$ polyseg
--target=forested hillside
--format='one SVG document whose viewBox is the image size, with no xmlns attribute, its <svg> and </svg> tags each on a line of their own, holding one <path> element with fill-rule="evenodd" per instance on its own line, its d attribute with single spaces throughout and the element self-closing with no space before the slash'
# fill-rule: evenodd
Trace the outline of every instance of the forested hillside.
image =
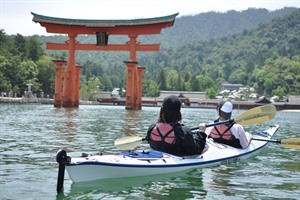
<svg viewBox="0 0 300 200">
<path fill-rule="evenodd" d="M 170 90 L 181 90 L 204 91 L 213 85 L 211 82 L 207 83 L 200 83 L 206 80 L 213 81 L 218 87 L 222 82 L 239 83 L 249 86 L 254 86 L 261 95 L 272 95 L 272 92 L 278 95 L 287 94 L 300 94 L 300 13 L 297 11 L 284 17 L 277 18 L 268 23 L 259 25 L 258 28 L 251 30 L 245 30 L 240 33 L 225 37 L 203 41 L 199 41 L 181 47 L 164 50 L 152 56 L 144 56 L 140 60 L 147 69 L 144 75 L 145 79 L 152 79 L 156 77 L 156 82 Z"/>
<path fill-rule="evenodd" d="M 213 12 L 203 13 L 196 15 L 186 16 L 180 17 L 175 20 L 174 26 L 170 28 L 164 29 L 160 35 L 157 40 L 161 45 L 163 49 L 171 47 L 176 47 L 188 44 L 196 41 L 222 37 L 235 34 L 240 32 L 245 29 L 249 30 L 255 28 L 260 24 L 268 22 L 272 19 L 297 11 L 297 8 L 287 8 L 278 10 L 271 12 L 265 9 L 250 9 L 243 11 L 236 11 L 232 10 L 225 13 L 221 13 Z M 152 37 L 147 36 L 147 40 L 144 42 L 156 42 L 152 41 Z"/>
<path fill-rule="evenodd" d="M 175 90 L 206 91 L 210 97 L 214 97 L 221 83 L 226 82 L 243 84 L 247 86 L 254 86 L 261 95 L 277 95 L 300 94 L 300 43 L 299 34 L 300 14 L 297 8 L 286 8 L 272 12 L 262 9 L 249 9 L 242 12 L 230 11 L 226 13 L 205 13 L 193 16 L 186 16 L 177 18 L 173 27 L 164 29 L 160 35 L 139 37 L 138 40 L 143 43 L 161 43 L 161 51 L 153 53 L 138 53 L 138 64 L 146 68 L 143 75 L 143 96 L 158 96 L 160 90 Z M 38 36 L 24 37 L 20 34 L 11 36 L 5 34 L 5 30 L 0 30 L 0 92 L 6 92 L 10 90 L 21 94 L 26 90 L 29 79 L 33 84 L 34 92 L 43 91 L 49 94 L 54 94 L 54 79 L 55 69 L 51 59 L 67 59 L 67 51 L 45 51 L 45 41 L 54 42 L 64 42 L 68 38 L 59 35 L 53 36 Z M 110 52 L 81 51 L 76 53 L 76 62 L 85 67 L 82 71 L 81 89 L 82 95 L 86 95 L 92 87 L 101 85 L 101 90 L 110 91 L 115 87 L 125 87 L 126 68 L 123 62 L 129 58 L 128 53 Z M 80 36 L 76 39 L 82 43 L 96 43 L 96 38 L 92 36 Z M 129 39 L 125 37 L 109 37 L 109 43 L 124 43 Z"/>
</svg>

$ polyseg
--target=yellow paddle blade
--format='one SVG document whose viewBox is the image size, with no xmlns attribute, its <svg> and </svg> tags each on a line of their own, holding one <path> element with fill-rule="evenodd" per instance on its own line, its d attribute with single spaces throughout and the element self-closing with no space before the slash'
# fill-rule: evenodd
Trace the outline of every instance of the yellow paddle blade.
<svg viewBox="0 0 300 200">
<path fill-rule="evenodd" d="M 137 136 L 127 136 L 129 137 L 125 137 L 116 139 L 114 143 L 117 148 L 121 150 L 131 150 L 136 147 L 140 145 L 142 141 L 142 138 Z"/>
<path fill-rule="evenodd" d="M 237 123 L 243 125 L 248 125 L 260 123 L 273 119 L 276 113 L 276 107 L 273 105 L 267 104 L 269 105 L 265 105 L 253 108 L 237 116 L 234 120 Z"/>
<path fill-rule="evenodd" d="M 280 140 L 280 143 L 283 144 L 296 145 L 300 145 L 300 138 L 287 138 L 289 139 L 284 139 Z"/>
<path fill-rule="evenodd" d="M 300 149 L 300 145 L 294 144 L 283 144 L 281 145 L 287 148 Z"/>
<path fill-rule="evenodd" d="M 280 140 L 280 142 L 284 147 L 289 148 L 300 149 L 300 138 L 287 138 L 289 139 L 284 139 Z"/>
</svg>

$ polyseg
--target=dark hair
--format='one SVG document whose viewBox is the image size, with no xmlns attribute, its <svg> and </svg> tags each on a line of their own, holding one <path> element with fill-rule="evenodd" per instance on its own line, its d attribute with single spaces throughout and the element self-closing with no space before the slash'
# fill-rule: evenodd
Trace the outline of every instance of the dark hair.
<svg viewBox="0 0 300 200">
<path fill-rule="evenodd" d="M 182 116 L 180 110 L 178 111 L 172 111 L 168 109 L 164 109 L 164 107 L 161 107 L 159 117 L 158 122 L 165 123 L 175 123 L 182 120 Z"/>
</svg>

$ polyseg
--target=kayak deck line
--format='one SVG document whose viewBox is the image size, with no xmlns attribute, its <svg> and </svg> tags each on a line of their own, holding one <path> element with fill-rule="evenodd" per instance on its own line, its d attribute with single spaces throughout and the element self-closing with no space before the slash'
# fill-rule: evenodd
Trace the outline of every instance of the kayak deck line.
<svg viewBox="0 0 300 200">
<path fill-rule="evenodd" d="M 202 165 L 208 164 L 216 162 L 221 162 L 225 160 L 229 160 L 244 156 L 253 153 L 253 151 L 257 151 L 263 148 L 267 143 L 252 151 L 250 151 L 236 155 L 218 159 L 206 161 L 194 161 L 197 160 L 203 160 L 203 156 L 199 156 L 191 158 L 185 157 L 178 157 L 177 159 L 181 158 L 182 160 L 189 159 L 193 159 L 193 162 L 187 163 L 169 163 L 166 159 L 162 158 L 158 159 L 136 159 L 142 163 L 134 164 L 126 164 L 115 162 L 117 163 L 111 162 L 113 163 L 93 160 L 95 161 L 76 162 L 72 162 L 66 163 L 66 166 L 90 165 L 101 165 L 110 166 L 125 167 L 129 167 L 136 168 L 134 167 L 141 168 L 166 168 L 175 167 L 192 166 L 201 164 Z M 156 160 L 160 160 L 164 162 L 165 163 L 157 164 L 152 162 Z M 148 162 L 144 164 L 143 164 L 142 162 L 143 162 Z M 151 164 L 153 165 L 148 165 Z M 164 165 L 167 164 L 169 165 Z"/>
<path fill-rule="evenodd" d="M 82 154 L 82 157 L 70 157 L 63 153 L 63 159 L 56 159 L 63 162 L 59 164 L 64 164 L 71 180 L 74 182 L 79 182 L 92 181 L 100 179 L 107 179 L 129 177 L 165 174 L 187 170 L 195 168 L 208 167 L 213 165 L 224 164 L 233 161 L 238 161 L 254 155 L 260 152 L 269 142 L 265 141 L 252 140 L 249 146 L 245 149 L 238 149 L 224 144 L 216 143 L 211 140 L 207 140 L 208 149 L 203 154 L 194 156 L 186 156 L 180 157 L 165 153 L 152 150 L 135 150 L 107 155 L 102 154 L 98 155 L 92 155 Z M 270 127 L 263 131 L 263 134 L 254 134 L 253 137 L 267 140 L 271 139 L 275 132 L 276 132 L 280 126 L 276 125 Z"/>
</svg>

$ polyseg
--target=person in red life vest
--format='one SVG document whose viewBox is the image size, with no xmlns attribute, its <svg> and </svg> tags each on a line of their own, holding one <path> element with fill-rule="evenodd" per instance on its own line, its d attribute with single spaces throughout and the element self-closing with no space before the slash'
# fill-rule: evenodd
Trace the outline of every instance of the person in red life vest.
<svg viewBox="0 0 300 200">
<path fill-rule="evenodd" d="M 247 134 L 245 133 L 244 129 L 241 125 L 232 123 L 228 123 L 230 124 L 223 124 L 206 128 L 205 132 L 208 136 L 208 138 L 213 138 L 214 141 L 217 142 L 229 145 L 230 146 L 243 149 L 248 147 L 251 140 L 252 139 L 248 140 Z M 231 118 L 233 107 L 233 106 L 231 102 L 227 100 L 223 100 L 218 104 L 217 109 L 217 110 L 219 117 L 218 119 L 213 122 L 216 122 L 228 120 Z"/>
<path fill-rule="evenodd" d="M 152 149 L 168 153 L 173 155 L 180 156 L 187 156 L 198 155 L 202 154 L 204 147 L 205 149 L 207 135 L 204 132 L 206 128 L 201 127 L 202 132 L 196 132 L 194 135 L 190 128 L 187 127 L 180 123 L 182 119 L 181 111 L 181 102 L 177 96 L 171 95 L 164 99 L 161 107 L 159 117 L 157 123 L 150 125 L 149 130 L 148 128 L 146 139 L 150 145 Z"/>
</svg>

